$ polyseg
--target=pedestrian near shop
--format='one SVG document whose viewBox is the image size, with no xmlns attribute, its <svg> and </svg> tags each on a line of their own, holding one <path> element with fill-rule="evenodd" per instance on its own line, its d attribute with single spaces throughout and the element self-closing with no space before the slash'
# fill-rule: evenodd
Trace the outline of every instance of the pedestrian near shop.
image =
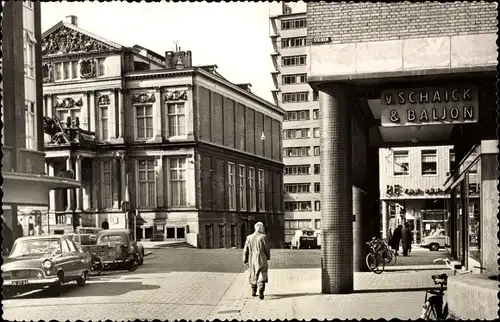
<svg viewBox="0 0 500 322">
<path fill-rule="evenodd" d="M 410 228 L 410 226 L 408 222 L 405 222 L 404 227 L 402 230 L 402 240 L 403 256 L 408 256 L 409 252 L 409 251 L 411 248 L 412 236 L 412 232 Z"/>
<path fill-rule="evenodd" d="M 396 255 L 398 255 L 399 247 L 400 241 L 401 243 L 402 233 L 402 225 L 398 225 L 394 232 L 393 232 L 390 244 L 392 249 L 394 250 Z"/>
<path fill-rule="evenodd" d="M 255 224 L 255 232 L 251 235 L 247 236 L 243 253 L 243 260 L 245 265 L 249 270 L 249 281 L 251 288 L 252 296 L 257 296 L 257 291 L 258 291 L 260 299 L 264 299 L 265 286 L 268 281 L 268 262 L 271 258 L 269 246 L 263 223 L 259 222 Z"/>
</svg>

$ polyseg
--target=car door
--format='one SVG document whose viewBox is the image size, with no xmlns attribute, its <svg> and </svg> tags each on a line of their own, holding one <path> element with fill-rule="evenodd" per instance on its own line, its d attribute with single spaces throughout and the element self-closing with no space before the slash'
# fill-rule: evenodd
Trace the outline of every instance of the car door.
<svg viewBox="0 0 500 322">
<path fill-rule="evenodd" d="M 85 253 L 79 248 L 77 244 L 72 241 L 68 241 L 70 245 L 70 250 L 72 245 L 75 249 L 74 254 L 74 268 L 75 274 L 79 276 L 85 271 L 87 266 L 86 257 Z"/>
<path fill-rule="evenodd" d="M 71 244 L 71 241 L 67 239 L 64 239 L 60 242 L 62 242 L 63 258 L 64 262 L 63 267 L 66 279 L 71 279 L 75 278 L 75 266 L 74 268 L 75 256 L 74 251 L 76 250 L 73 244 Z"/>
</svg>

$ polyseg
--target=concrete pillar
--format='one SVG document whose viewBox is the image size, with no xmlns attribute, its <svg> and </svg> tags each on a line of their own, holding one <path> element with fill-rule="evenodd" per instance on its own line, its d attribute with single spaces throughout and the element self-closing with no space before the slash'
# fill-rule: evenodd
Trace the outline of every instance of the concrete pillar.
<svg viewBox="0 0 500 322">
<path fill-rule="evenodd" d="M 55 190 L 50 190 L 49 193 L 49 213 L 53 213 L 56 209 L 56 203 L 55 194 Z M 48 175 L 51 177 L 53 177 L 55 173 L 54 169 L 54 165 L 51 163 L 47 163 L 48 167 Z"/>
<path fill-rule="evenodd" d="M 388 226 L 387 211 L 387 202 L 382 200 L 381 202 L 382 220 L 382 238 L 388 239 L 387 238 L 387 230 Z"/>
<path fill-rule="evenodd" d="M 82 183 L 82 157 L 79 155 L 77 155 L 75 161 L 75 179 L 81 183 Z M 82 208 L 82 189 L 81 187 L 76 189 L 76 210 L 81 212 Z"/>
<path fill-rule="evenodd" d="M 72 196 L 73 192 L 71 188 L 70 189 L 66 189 L 67 191 L 67 206 L 66 211 L 69 211 L 73 209 L 73 200 Z M 71 156 L 67 157 L 66 158 L 66 171 L 72 170 L 72 161 Z"/>
<path fill-rule="evenodd" d="M 353 196 L 352 200 L 353 208 L 353 261 L 354 271 L 359 272 L 364 272 L 369 270 L 365 261 L 365 257 L 369 250 L 367 246 L 366 242 L 370 241 L 373 236 L 371 233 L 371 227 L 370 218 L 366 218 L 367 214 L 365 210 L 366 194 L 367 193 L 357 187 L 353 186 L 352 189 Z"/>
<path fill-rule="evenodd" d="M 353 293 L 353 230 L 352 187 L 352 166 L 351 119 L 344 86 L 330 89 L 321 89 L 320 113 L 321 153 L 320 161 L 322 166 L 321 187 L 321 201 L 322 245 L 321 249 L 322 255 L 321 265 L 322 277 L 322 293 L 327 294 Z"/>
</svg>

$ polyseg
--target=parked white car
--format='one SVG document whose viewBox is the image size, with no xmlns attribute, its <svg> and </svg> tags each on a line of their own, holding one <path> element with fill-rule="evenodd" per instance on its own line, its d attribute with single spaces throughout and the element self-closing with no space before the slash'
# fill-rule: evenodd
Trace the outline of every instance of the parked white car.
<svg viewBox="0 0 500 322">
<path fill-rule="evenodd" d="M 305 229 L 296 230 L 290 245 L 291 249 L 310 248 L 314 249 L 321 247 L 321 240 L 320 235 L 321 237 L 320 231 L 316 231 L 312 229 L 303 228 Z"/>
<path fill-rule="evenodd" d="M 420 247 L 424 248 L 428 248 L 431 251 L 437 251 L 441 248 L 445 248 L 449 243 L 448 242 L 448 236 L 446 236 L 446 233 L 444 229 L 439 229 L 429 236 L 423 238 L 421 242 Z"/>
</svg>

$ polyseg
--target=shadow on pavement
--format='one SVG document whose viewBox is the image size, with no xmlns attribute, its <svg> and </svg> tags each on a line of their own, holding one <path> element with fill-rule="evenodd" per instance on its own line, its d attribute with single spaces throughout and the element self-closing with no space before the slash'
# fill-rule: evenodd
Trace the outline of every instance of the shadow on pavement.
<svg viewBox="0 0 500 322">
<path fill-rule="evenodd" d="M 18 295 L 12 299 L 27 299 L 48 298 L 52 298 L 56 297 L 61 298 L 75 298 L 80 297 L 103 296 L 119 296 L 132 291 L 153 290 L 161 287 L 158 285 L 144 284 L 141 282 L 123 282 L 101 281 L 95 281 L 83 287 L 80 287 L 73 283 L 65 285 L 63 285 L 59 294 L 49 289 L 43 289 L 37 292 L 31 292 Z"/>
<path fill-rule="evenodd" d="M 383 289 L 367 289 L 355 290 L 352 292 L 358 294 L 367 293 L 387 293 L 408 292 L 414 292 L 430 290 L 439 290 L 439 287 L 416 287 L 412 288 L 399 288 L 387 289 L 389 288 Z"/>
</svg>

